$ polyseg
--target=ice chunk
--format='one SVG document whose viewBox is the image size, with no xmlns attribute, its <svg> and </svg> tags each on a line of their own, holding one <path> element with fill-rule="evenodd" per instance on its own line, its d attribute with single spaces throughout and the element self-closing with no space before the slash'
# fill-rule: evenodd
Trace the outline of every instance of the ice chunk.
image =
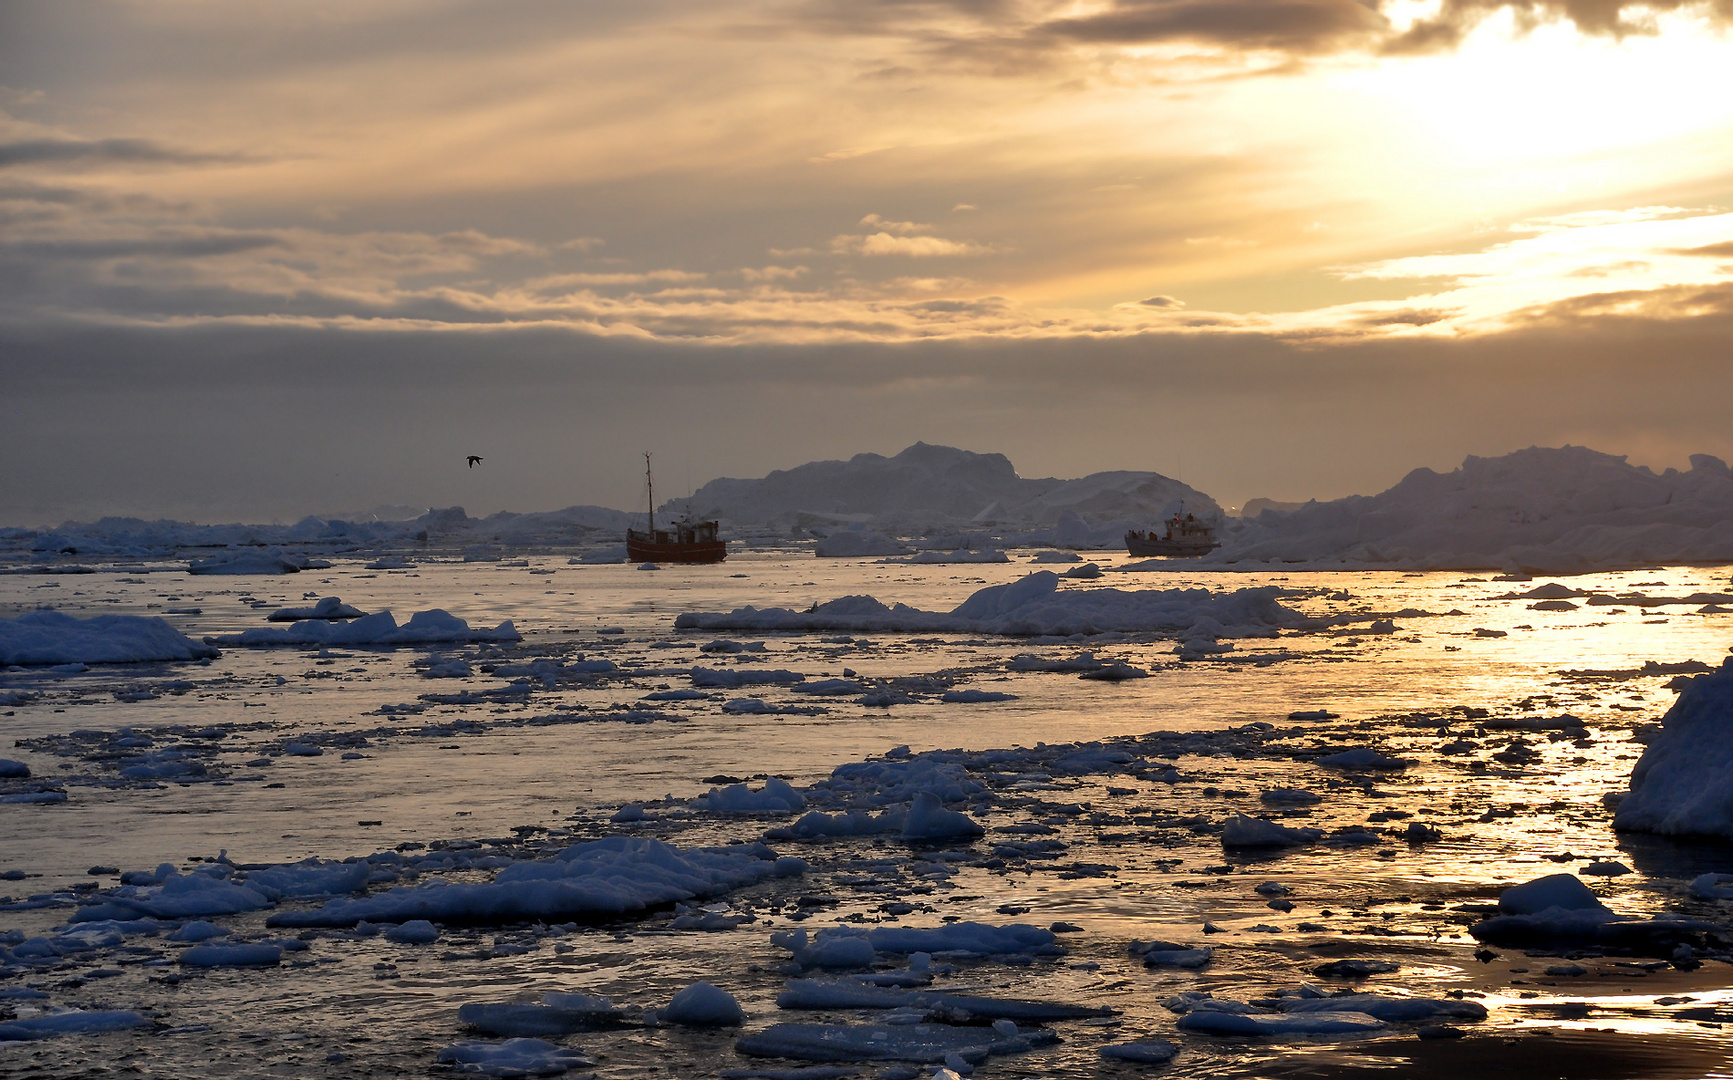
<svg viewBox="0 0 1733 1080">
<path fill-rule="evenodd" d="M 1702 935 L 1714 929 L 1712 923 L 1673 916 L 1642 920 L 1613 913 L 1573 874 L 1555 874 L 1508 889 L 1500 896 L 1499 915 L 1470 926 L 1470 933 L 1479 940 L 1509 947 L 1540 947 L 1564 944 L 1618 948 L 1665 955 L 1681 944 L 1702 944 Z"/>
<path fill-rule="evenodd" d="M 265 943 L 251 943 L 232 945 L 200 945 L 183 951 L 179 956 L 179 962 L 185 966 L 208 967 L 241 966 L 274 966 L 280 963 L 283 951 L 280 945 Z"/>
<path fill-rule="evenodd" d="M 183 925 L 167 936 L 167 940 L 181 942 L 198 943 L 214 938 L 228 936 L 228 931 L 222 927 L 205 920 L 193 920 Z"/>
<path fill-rule="evenodd" d="M 1017 700 L 1017 695 L 1003 692 L 991 691 L 971 688 L 967 689 L 947 691 L 941 695 L 941 701 L 948 703 L 982 703 Z"/>
<path fill-rule="evenodd" d="M 1221 837 L 1222 847 L 1282 847 L 1299 846 L 1314 842 L 1322 836 L 1322 830 L 1310 827 L 1298 829 L 1289 828 L 1265 819 L 1236 814 L 1230 817 L 1223 823 Z"/>
<path fill-rule="evenodd" d="M 925 550 L 904 558 L 894 558 L 883 560 L 891 563 L 936 565 L 982 563 L 1005 563 L 1010 561 L 1007 555 L 1002 550 L 991 548 L 980 550 L 958 549 L 948 551 L 934 550 Z"/>
<path fill-rule="evenodd" d="M 902 832 L 903 839 L 930 841 L 972 838 L 984 835 L 984 828 L 965 814 L 945 808 L 939 798 L 927 791 L 917 794 L 907 815 Z"/>
<path fill-rule="evenodd" d="M 1551 909 L 1581 910 L 1610 913 L 1601 902 L 1597 895 L 1576 877 L 1565 872 L 1546 876 L 1505 890 L 1499 896 L 1498 909 L 1502 915 L 1532 915 Z"/>
<path fill-rule="evenodd" d="M 19 666 L 186 661 L 219 657 L 219 650 L 186 637 L 160 617 L 105 615 L 82 619 L 44 608 L 10 619 L 0 619 L 0 666 Z"/>
<path fill-rule="evenodd" d="M 294 622 L 304 620 L 343 620 L 363 617 L 366 613 L 349 605 L 343 604 L 338 596 L 320 598 L 313 607 L 294 607 L 278 609 L 266 618 L 270 622 Z"/>
<path fill-rule="evenodd" d="M 458 1042 L 439 1051 L 436 1057 L 437 1063 L 452 1065 L 459 1074 L 496 1077 L 547 1076 L 560 1075 L 573 1068 L 588 1067 L 594 1063 L 579 1051 L 532 1038 L 516 1038 L 496 1043 L 477 1041 Z"/>
<path fill-rule="evenodd" d="M 725 688 L 736 688 L 749 685 L 786 685 L 804 682 L 806 677 L 799 673 L 782 669 L 771 670 L 734 668 L 717 670 L 694 666 L 689 673 L 694 687 Z"/>
<path fill-rule="evenodd" d="M 1329 1013 L 1355 1013 L 1370 1016 L 1385 1022 L 1417 1023 L 1444 1017 L 1482 1021 L 1487 1015 L 1487 1009 L 1477 1002 L 1469 1000 L 1392 997 L 1368 994 L 1351 994 L 1316 998 L 1283 998 L 1280 1006 L 1288 1015 L 1303 1015 Z"/>
<path fill-rule="evenodd" d="M 1098 1048 L 1098 1053 L 1105 1059 L 1144 1064 L 1162 1064 L 1171 1060 L 1178 1052 L 1178 1048 L 1175 1044 L 1162 1040 L 1140 1041 L 1105 1045 Z"/>
<path fill-rule="evenodd" d="M 123 886 L 95 897 L 73 914 L 72 922 L 82 922 L 111 919 L 134 919 L 146 916 L 159 919 L 182 919 L 237 914 L 269 907 L 273 900 L 264 892 L 245 884 L 237 884 L 200 873 L 182 875 L 171 872 L 158 885 Z"/>
<path fill-rule="evenodd" d="M 488 1034 L 507 1037 L 529 1037 L 622 1027 L 637 1023 L 623 1011 L 615 1008 L 610 1000 L 578 994 L 548 993 L 541 1002 L 473 1003 L 461 1006 L 458 1011 L 458 1022 Z"/>
<path fill-rule="evenodd" d="M 276 575 L 296 573 L 303 569 L 303 562 L 273 550 L 228 552 L 191 561 L 187 568 L 188 573 L 196 575 Z"/>
<path fill-rule="evenodd" d="M 136 1012 L 121 1010 L 93 1010 L 87 1011 L 67 1010 L 18 1019 L 0 1023 L 0 1041 L 34 1040 L 74 1034 L 88 1034 L 112 1032 L 151 1026 L 151 1021 Z"/>
<path fill-rule="evenodd" d="M 1260 793 L 1260 801 L 1269 804 L 1280 804 L 1284 803 L 1301 804 L 1313 804 L 1321 801 L 1321 797 L 1312 792 L 1302 789 L 1279 787 Z"/>
<path fill-rule="evenodd" d="M 754 791 L 745 784 L 733 784 L 720 789 L 713 788 L 703 797 L 693 801 L 695 806 L 715 812 L 728 813 L 787 813 L 801 810 L 805 804 L 805 797 L 785 781 L 773 776 L 767 778 L 762 789 Z"/>
<path fill-rule="evenodd" d="M 1385 1022 L 1372 1016 L 1351 1011 L 1293 1015 L 1280 1014 L 1235 1013 L 1194 1009 L 1180 1018 L 1175 1025 L 1182 1031 L 1216 1035 L 1235 1035 L 1261 1037 L 1276 1037 L 1296 1035 L 1350 1035 L 1364 1033 L 1384 1028 Z"/>
<path fill-rule="evenodd" d="M 1370 748 L 1360 747 L 1318 758 L 1314 762 L 1323 766 L 1348 770 L 1360 769 L 1391 770 L 1406 768 L 1407 764 L 1404 760 L 1384 755 Z"/>
<path fill-rule="evenodd" d="M 1173 942 L 1163 941 L 1143 942 L 1134 940 L 1129 947 L 1130 952 L 1141 957 L 1146 967 L 1169 967 L 1195 970 L 1208 964 L 1214 954 L 1211 947 L 1189 947 Z"/>
<path fill-rule="evenodd" d="M 0 759 L 0 779 L 26 779 L 31 776 L 31 772 L 27 765 L 21 762 L 9 759 Z"/>
<path fill-rule="evenodd" d="M 778 1007 L 786 1009 L 909 1009 L 924 1011 L 942 1010 L 966 1013 L 975 1018 L 1032 1022 L 1048 1022 L 1110 1016 L 1113 1010 L 1107 1008 L 1007 998 L 996 998 L 923 989 L 910 989 L 873 985 L 856 978 L 791 979 L 777 999 Z"/>
<path fill-rule="evenodd" d="M 667 1007 L 659 1011 L 660 1018 L 664 1021 L 687 1026 L 732 1026 L 744 1022 L 745 1015 L 738 1002 L 732 995 L 707 982 L 700 981 L 685 988 L 675 994 Z"/>
<path fill-rule="evenodd" d="M 736 1050 L 745 1055 L 815 1061 L 904 1061 L 939 1065 L 955 1054 L 967 1063 L 977 1064 L 994 1055 L 1022 1052 L 1058 1041 L 1056 1033 L 1039 1029 L 1007 1036 L 991 1027 L 965 1027 L 929 1024 L 886 1025 L 777 1024 L 737 1040 Z"/>
<path fill-rule="evenodd" d="M 384 936 L 388 941 L 401 944 L 429 944 L 438 940 L 439 930 L 428 920 L 411 920 L 386 929 Z"/>
</svg>

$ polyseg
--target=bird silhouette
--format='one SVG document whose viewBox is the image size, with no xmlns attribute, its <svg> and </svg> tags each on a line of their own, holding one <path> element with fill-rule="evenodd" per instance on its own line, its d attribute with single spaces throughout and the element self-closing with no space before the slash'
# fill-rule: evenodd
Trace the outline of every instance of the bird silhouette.
<svg viewBox="0 0 1733 1080">
<path fill-rule="evenodd" d="M 468 455 L 467 458 L 469 468 L 473 469 L 475 465 L 484 460 L 482 456 L 478 455 Z"/>
</svg>

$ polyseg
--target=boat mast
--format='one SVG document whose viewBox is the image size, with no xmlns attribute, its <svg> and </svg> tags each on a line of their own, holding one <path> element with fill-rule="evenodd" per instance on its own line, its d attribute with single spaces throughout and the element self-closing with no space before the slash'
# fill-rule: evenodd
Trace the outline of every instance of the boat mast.
<svg viewBox="0 0 1733 1080">
<path fill-rule="evenodd" d="M 644 452 L 646 464 L 646 485 L 648 501 L 648 529 L 650 538 L 653 542 L 655 533 L 654 524 L 654 510 L 653 481 L 651 473 L 651 452 Z"/>
</svg>

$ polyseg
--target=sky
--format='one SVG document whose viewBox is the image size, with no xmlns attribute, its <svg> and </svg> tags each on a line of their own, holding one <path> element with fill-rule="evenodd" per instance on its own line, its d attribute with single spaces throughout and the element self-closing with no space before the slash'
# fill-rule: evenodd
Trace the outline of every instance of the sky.
<svg viewBox="0 0 1733 1080">
<path fill-rule="evenodd" d="M 643 450 L 657 453 L 660 492 L 868 451 L 890 454 L 917 440 L 1007 454 L 1025 477 L 1151 468 L 1233 503 L 1377 492 L 1410 471 L 1536 445 L 1585 444 L 1659 469 L 1733 451 L 1733 2 L 1586 0 L 708 0 L 360 0 L 242 5 L 201 0 L 0 2 L 0 526 L 112 515 L 265 521 L 399 504 L 533 511 L 583 503 L 635 508 Z"/>
</svg>

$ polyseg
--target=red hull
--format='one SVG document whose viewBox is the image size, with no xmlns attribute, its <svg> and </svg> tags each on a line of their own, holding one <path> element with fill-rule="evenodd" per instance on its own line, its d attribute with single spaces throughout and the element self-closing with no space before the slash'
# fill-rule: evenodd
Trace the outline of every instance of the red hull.
<svg viewBox="0 0 1733 1080">
<path fill-rule="evenodd" d="M 722 562 L 726 556 L 726 545 L 724 541 L 696 541 L 687 543 L 671 542 L 663 543 L 648 541 L 629 535 L 626 544 L 629 561 L 637 562 L 656 562 L 704 564 Z"/>
</svg>

